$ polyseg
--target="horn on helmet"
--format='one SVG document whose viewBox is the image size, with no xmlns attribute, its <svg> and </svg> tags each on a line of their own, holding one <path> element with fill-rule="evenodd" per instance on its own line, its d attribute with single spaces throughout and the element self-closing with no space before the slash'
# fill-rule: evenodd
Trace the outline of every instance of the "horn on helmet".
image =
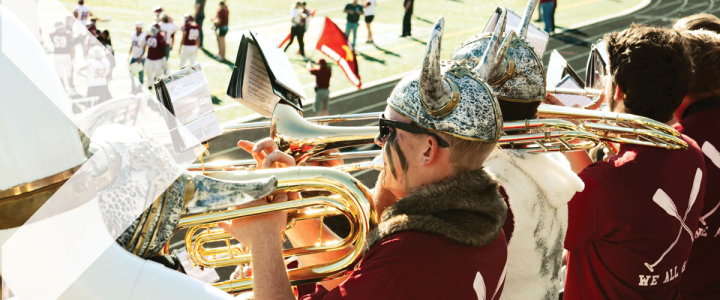
<svg viewBox="0 0 720 300">
<path fill-rule="evenodd" d="M 419 79 L 419 88 L 422 104 L 430 111 L 438 111 L 447 105 L 450 100 L 451 88 L 448 83 L 443 80 L 441 72 L 440 63 L 441 40 L 444 29 L 444 18 L 440 17 L 433 27 L 427 44 L 427 48 Z"/>
<path fill-rule="evenodd" d="M 475 70 L 482 79 L 488 81 L 490 76 L 493 71 L 502 60 L 503 55 L 499 56 L 499 50 L 501 50 L 503 33 L 505 31 L 507 19 L 507 10 L 503 9 L 499 17 L 492 36 L 488 44 L 487 49 L 481 59 L 479 64 Z M 507 52 L 506 48 L 505 52 Z"/>
<path fill-rule="evenodd" d="M 518 31 L 518 36 L 522 38 L 526 38 L 531 20 L 533 14 L 536 6 L 537 6 L 538 0 L 529 0 L 525 10 L 525 12 Z"/>
</svg>

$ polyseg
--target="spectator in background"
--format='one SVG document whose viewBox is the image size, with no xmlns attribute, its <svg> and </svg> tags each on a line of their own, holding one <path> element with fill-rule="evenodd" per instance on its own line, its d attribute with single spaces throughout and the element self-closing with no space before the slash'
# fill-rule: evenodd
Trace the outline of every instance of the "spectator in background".
<svg viewBox="0 0 720 300">
<path fill-rule="evenodd" d="M 165 38 L 166 45 L 165 52 L 165 74 L 167 74 L 168 68 L 167 63 L 169 56 L 174 44 L 174 36 L 178 29 L 178 26 L 172 22 L 170 22 L 170 18 L 167 13 L 162 12 L 161 17 L 161 22 L 159 23 L 161 31 Z"/>
<path fill-rule="evenodd" d="M 399 37 L 407 37 L 411 36 L 411 19 L 413 12 L 414 0 L 404 0 L 403 4 L 405 11 L 403 21 L 402 31 L 402 35 Z"/>
<path fill-rule="evenodd" d="M 308 61 L 307 68 L 310 72 L 310 73 L 316 77 L 315 98 L 314 109 L 317 116 L 327 116 L 328 114 L 329 90 L 329 86 L 332 73 L 331 70 L 324 59 L 320 58 L 318 62 L 319 66 L 318 68 L 312 68 L 311 61 Z"/>
<path fill-rule="evenodd" d="M 189 60 L 191 65 L 195 64 L 201 33 L 201 29 L 199 25 L 195 22 L 193 18 L 190 14 L 185 14 L 185 22 L 182 28 L 183 33 L 182 38 L 180 45 L 180 66 L 182 67 L 186 65 L 185 63 Z"/>
<path fill-rule="evenodd" d="M 62 22 L 56 22 L 55 26 L 57 30 L 49 35 L 51 41 L 54 47 L 53 55 L 55 67 L 57 74 L 63 83 L 67 85 L 67 89 L 70 94 L 77 94 L 74 89 L 73 78 L 73 69 L 72 54 L 74 50 L 72 31 L 67 28 Z"/>
<path fill-rule="evenodd" d="M 89 24 L 88 22 L 85 26 L 88 32 L 90 32 L 90 35 L 85 35 L 84 37 L 83 44 L 84 56 L 87 57 L 88 52 L 92 45 L 92 38 L 98 39 L 99 38 L 99 34 L 98 30 L 96 26 L 97 18 L 91 18 Z"/>
<path fill-rule="evenodd" d="M 214 20 L 216 29 L 216 33 L 218 44 L 219 51 L 218 55 L 216 59 L 222 62 L 225 61 L 225 37 L 228 32 L 229 16 L 229 11 L 224 1 L 219 1 L 219 8 L 215 19 Z"/>
<path fill-rule="evenodd" d="M 198 26 L 200 28 L 199 35 L 199 42 L 198 44 L 199 48 L 203 48 L 203 37 L 202 26 L 205 16 L 205 6 L 206 0 L 196 0 L 195 3 L 195 10 L 194 21 Z"/>
<path fill-rule="evenodd" d="M 97 105 L 112 98 L 109 91 L 108 86 L 107 74 L 109 73 L 110 67 L 110 63 L 107 61 L 105 49 L 101 46 L 93 46 L 89 52 L 89 59 L 86 67 L 82 68 L 88 70 L 87 75 L 88 86 L 87 97 L 98 97 Z"/>
<path fill-rule="evenodd" d="M 131 36 L 132 45 L 130 48 L 129 56 L 130 58 L 129 65 L 129 69 L 132 74 L 139 74 L 139 78 L 140 86 L 138 87 L 135 86 L 135 82 L 133 79 L 133 87 L 132 92 L 136 93 L 140 92 L 144 82 L 144 70 L 145 60 L 143 56 L 145 52 L 145 47 L 146 33 L 143 32 L 143 25 L 141 21 L 137 21 L 135 25 L 136 31 Z"/>
<path fill-rule="evenodd" d="M 102 31 L 101 31 L 98 37 L 98 41 L 104 46 L 112 45 L 112 44 L 109 31 L 108 30 L 104 30 Z"/>
<path fill-rule="evenodd" d="M 357 0 L 353 0 L 353 2 L 346 5 L 344 11 L 347 15 L 346 29 L 345 33 L 349 42 L 351 32 L 353 33 L 352 46 L 354 50 L 355 45 L 357 34 L 358 24 L 360 16 L 364 13 L 363 10 L 363 6 L 359 5 Z"/>
<path fill-rule="evenodd" d="M 367 42 L 365 43 L 374 43 L 373 37 L 372 35 L 371 24 L 374 18 L 376 6 L 376 0 L 367 0 L 364 10 L 365 18 L 368 33 Z"/>
<path fill-rule="evenodd" d="M 305 57 L 304 47 L 304 43 L 305 23 L 307 19 L 307 16 L 304 12 L 303 2 L 297 1 L 290 12 L 292 26 L 291 27 L 291 32 L 290 39 L 288 43 L 284 49 L 286 52 L 294 40 L 296 36 L 298 40 L 300 55 Z"/>
<path fill-rule="evenodd" d="M 145 44 L 147 47 L 147 58 L 145 66 L 149 82 L 147 86 L 151 89 L 156 79 L 164 73 L 163 66 L 164 68 L 165 40 L 160 31 L 160 26 L 155 21 L 150 28 L 150 34 L 146 36 Z"/>
<path fill-rule="evenodd" d="M 543 10 L 541 15 L 543 19 L 545 26 L 544 30 L 551 35 L 554 34 L 555 29 L 554 16 L 557 3 L 557 0 L 540 0 L 540 10 Z"/>
<path fill-rule="evenodd" d="M 311 17 L 312 19 L 312 14 L 307 7 L 307 2 L 303 1 L 302 4 L 302 10 L 306 17 L 304 22 L 305 24 L 305 32 L 307 32 L 310 21 Z"/>
<path fill-rule="evenodd" d="M 109 63 L 110 68 L 107 75 L 107 79 L 110 80 L 112 79 L 112 72 L 116 65 L 114 53 L 114 48 L 113 50 L 110 34 L 108 30 L 103 30 L 100 35 L 98 39 L 103 46 L 107 49 L 106 53 L 106 57 Z"/>
</svg>

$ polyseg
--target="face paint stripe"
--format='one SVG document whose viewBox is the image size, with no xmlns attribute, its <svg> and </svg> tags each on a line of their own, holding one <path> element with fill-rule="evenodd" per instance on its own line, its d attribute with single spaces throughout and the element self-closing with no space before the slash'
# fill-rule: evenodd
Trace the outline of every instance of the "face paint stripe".
<svg viewBox="0 0 720 300">
<path fill-rule="evenodd" d="M 395 141 L 395 136 L 396 132 L 395 129 L 391 129 L 389 134 L 388 135 L 386 143 L 384 148 L 385 156 L 388 160 L 388 164 L 389 166 L 394 179 L 397 179 L 396 169 L 395 171 L 394 164 L 392 154 L 390 150 L 391 146 L 394 145 Z"/>
<path fill-rule="evenodd" d="M 404 173 L 407 173 L 408 169 L 408 165 L 405 157 L 398 143 L 394 143 L 394 147 L 396 152 L 397 152 L 401 167 Z"/>
</svg>

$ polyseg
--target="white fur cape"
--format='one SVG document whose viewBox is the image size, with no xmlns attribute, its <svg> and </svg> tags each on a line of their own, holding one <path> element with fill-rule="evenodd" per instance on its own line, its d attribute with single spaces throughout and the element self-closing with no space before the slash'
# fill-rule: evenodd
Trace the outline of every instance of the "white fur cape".
<svg viewBox="0 0 720 300">
<path fill-rule="evenodd" d="M 584 184 L 571 169 L 569 163 L 562 154 L 532 154 L 511 150 L 495 150 L 485 162 L 487 170 L 505 190 L 508 197 L 509 207 L 512 211 L 514 220 L 514 229 L 508 245 L 508 258 L 505 284 L 501 299 L 557 299 L 561 280 L 560 275 L 561 259 L 568 220 L 568 211 L 567 204 L 575 193 L 584 189 Z"/>
</svg>

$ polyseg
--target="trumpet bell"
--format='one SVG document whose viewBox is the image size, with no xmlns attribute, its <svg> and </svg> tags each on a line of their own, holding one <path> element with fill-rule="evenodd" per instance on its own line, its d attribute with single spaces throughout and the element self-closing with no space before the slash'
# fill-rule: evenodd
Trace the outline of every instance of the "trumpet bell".
<svg viewBox="0 0 720 300">
<path fill-rule="evenodd" d="M 306 120 L 291 106 L 282 104 L 278 104 L 275 108 L 271 123 L 271 136 L 278 145 L 280 150 L 293 156 L 298 164 L 306 162 L 309 158 L 327 150 L 363 145 L 373 143 L 377 132 L 377 127 L 357 127 L 323 126 L 312 123 Z"/>
</svg>

